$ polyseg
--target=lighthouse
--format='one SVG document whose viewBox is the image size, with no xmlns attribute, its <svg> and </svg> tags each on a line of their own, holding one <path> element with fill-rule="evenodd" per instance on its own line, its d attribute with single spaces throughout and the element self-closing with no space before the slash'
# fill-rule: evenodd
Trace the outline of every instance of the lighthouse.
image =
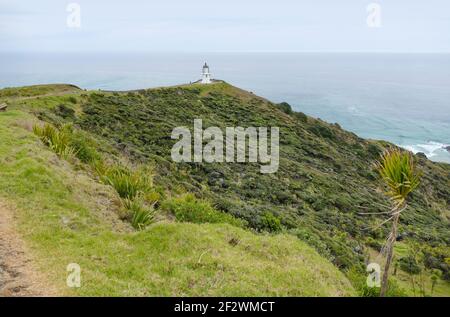
<svg viewBox="0 0 450 317">
<path fill-rule="evenodd" d="M 201 83 L 204 84 L 210 84 L 211 82 L 211 76 L 210 72 L 209 67 L 206 62 L 205 63 L 202 70 L 202 76 Z"/>
</svg>

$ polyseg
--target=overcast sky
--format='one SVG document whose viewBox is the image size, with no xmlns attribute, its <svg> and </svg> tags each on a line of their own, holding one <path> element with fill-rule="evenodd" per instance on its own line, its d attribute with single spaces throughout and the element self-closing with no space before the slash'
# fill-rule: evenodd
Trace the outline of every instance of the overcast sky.
<svg viewBox="0 0 450 317">
<path fill-rule="evenodd" d="M 43 51 L 100 51 L 119 52 L 182 51 L 208 52 L 219 51 L 330 51 L 450 52 L 450 0 L 309 0 L 228 0 L 224 1 L 210 0 L 129 0 L 125 1 L 89 0 L 70 1 L 58 0 L 21 1 L 15 0 L 0 0 L 0 51 L 24 51 L 28 52 Z M 67 27 L 67 5 L 72 2 L 79 3 L 81 10 L 81 28 Z M 381 27 L 369 27 L 367 21 L 369 14 L 366 7 L 371 3 L 379 3 L 381 10 Z"/>
</svg>

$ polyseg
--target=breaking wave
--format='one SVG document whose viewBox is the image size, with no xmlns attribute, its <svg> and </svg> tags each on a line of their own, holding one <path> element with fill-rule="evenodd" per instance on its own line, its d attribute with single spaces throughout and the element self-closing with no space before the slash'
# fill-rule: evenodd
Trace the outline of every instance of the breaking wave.
<svg viewBox="0 0 450 317">
<path fill-rule="evenodd" d="M 448 152 L 446 148 L 450 145 L 432 141 L 430 141 L 424 144 L 406 145 L 399 145 L 402 147 L 416 154 L 416 153 L 421 152 L 425 154 L 429 159 L 436 159 L 439 161 L 446 161 L 450 161 L 450 152 Z M 447 160 L 447 156 L 449 159 Z"/>
</svg>

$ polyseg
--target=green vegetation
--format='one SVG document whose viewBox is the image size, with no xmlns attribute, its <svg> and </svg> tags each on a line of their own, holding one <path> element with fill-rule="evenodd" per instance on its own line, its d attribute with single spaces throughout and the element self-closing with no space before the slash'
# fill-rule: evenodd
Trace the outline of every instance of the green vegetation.
<svg viewBox="0 0 450 317">
<path fill-rule="evenodd" d="M 122 203 L 126 210 L 126 214 L 124 218 L 128 218 L 135 229 L 142 230 L 154 222 L 155 215 L 155 206 L 158 201 L 159 196 L 155 194 L 153 186 L 153 177 L 151 169 L 148 167 L 131 168 L 118 164 L 107 166 L 102 159 L 94 161 L 93 166 L 103 183 L 114 188 L 119 196 Z"/>
<path fill-rule="evenodd" d="M 0 183 L 20 184 L 10 187 L 0 186 L 0 195 L 19 206 L 22 231 L 27 233 L 33 221 L 37 234 L 28 236 L 37 250 L 53 250 L 51 263 L 42 256 L 43 267 L 62 267 L 52 276 L 65 281 L 63 263 L 78 262 L 85 268 L 88 288 L 80 289 L 77 294 L 176 295 L 355 295 L 344 274 L 361 296 L 376 295 L 379 290 L 367 289 L 365 268 L 375 249 L 380 250 L 390 229 L 380 225 L 385 219 L 386 206 L 391 203 L 383 193 L 384 187 L 374 165 L 380 154 L 392 145 L 382 141 L 364 140 L 334 124 L 329 124 L 294 111 L 285 104 L 278 105 L 224 83 L 211 85 L 192 85 L 118 93 L 73 91 L 67 94 L 49 93 L 33 98 L 7 99 L 12 111 L 0 114 L 2 139 L 0 157 L 7 168 L 0 169 Z M 422 157 L 413 156 L 423 174 L 421 183 L 411 195 L 398 230 L 395 262 L 408 255 L 399 248 L 414 245 L 421 250 L 417 260 L 425 292 L 416 291 L 419 276 L 412 278 L 398 265 L 398 273 L 390 278 L 389 296 L 430 294 L 432 283 L 434 296 L 450 295 L 449 271 L 450 165 L 431 162 Z M 258 164 L 223 164 L 173 163 L 169 152 L 175 141 L 170 138 L 172 128 L 180 126 L 192 127 L 194 118 L 202 118 L 204 127 L 213 126 L 280 126 L 280 168 L 276 174 L 260 174 Z M 68 124 L 73 126 L 69 144 L 75 151 L 75 162 L 68 165 L 61 159 L 51 159 L 51 153 L 34 141 L 33 135 L 21 128 L 35 117 L 59 129 Z M 21 180 L 23 169 L 38 165 L 40 173 L 29 172 L 39 185 Z M 152 166 L 148 182 L 139 180 L 141 167 Z M 11 154 L 11 159 L 3 159 L 9 151 L 16 154 L 22 148 L 22 156 Z M 61 217 L 70 218 L 69 225 L 61 224 Z M 21 89 L 14 89 L 16 95 L 22 95 Z M 55 236 L 50 236 L 50 228 L 56 230 Z M 41 180 L 46 175 L 52 180 Z"/>
<path fill-rule="evenodd" d="M 378 168 L 379 172 L 389 189 L 387 193 L 394 202 L 396 208 L 404 204 L 409 194 L 417 188 L 420 182 L 420 173 L 416 170 L 412 156 L 410 153 L 404 152 L 398 149 L 393 148 L 386 151 L 383 155 L 380 162 L 378 164 Z"/>
<path fill-rule="evenodd" d="M 93 142 L 80 131 L 74 132 L 72 125 L 66 124 L 58 128 L 46 123 L 41 128 L 38 124 L 33 126 L 33 130 L 34 134 L 40 137 L 41 141 L 62 158 L 66 160 L 72 160 L 75 156 L 82 162 L 88 164 L 93 167 L 104 183 L 114 188 L 121 199 L 123 205 L 127 211 L 125 218 L 129 218 L 133 227 L 140 230 L 151 224 L 154 219 L 154 205 L 157 201 L 152 201 L 152 205 L 146 206 L 142 198 L 147 196 L 153 190 L 153 182 L 151 172 L 149 168 L 131 169 L 118 164 L 107 167 L 100 154 L 93 148 Z"/>
<path fill-rule="evenodd" d="M 29 245 L 40 268 L 60 290 L 61 294 L 87 296 L 244 296 L 344 296 L 355 295 L 353 288 L 343 274 L 306 244 L 289 235 L 266 236 L 260 235 L 226 224 L 203 224 L 158 222 L 141 231 L 136 232 L 118 218 L 120 206 L 113 189 L 94 180 L 88 173 L 60 159 L 37 139 L 32 132 L 24 128 L 35 120 L 32 116 L 16 109 L 0 115 L 0 198 L 15 206 L 18 228 Z M 82 270 L 82 287 L 71 290 L 65 286 L 67 275 L 66 267 L 68 263 L 78 263 Z"/>
<path fill-rule="evenodd" d="M 107 167 L 102 174 L 102 181 L 106 184 L 112 186 L 117 192 L 121 198 L 132 200 L 138 196 L 142 194 L 148 193 L 152 188 L 153 184 L 152 178 L 149 171 L 145 169 L 138 169 L 134 170 L 118 165 L 110 167 Z"/>
<path fill-rule="evenodd" d="M 410 256 L 406 256 L 408 257 L 403 257 L 399 259 L 400 267 L 402 270 L 410 274 L 419 274 L 421 271 L 421 269 L 417 262 L 415 258 Z"/>
<path fill-rule="evenodd" d="M 282 231 L 282 228 L 280 219 L 274 216 L 273 214 L 269 213 L 265 213 L 261 218 L 261 222 L 262 226 L 260 229 L 269 231 L 270 232 L 278 232 Z"/>
<path fill-rule="evenodd" d="M 226 213 L 218 211 L 210 205 L 209 201 L 196 199 L 192 194 L 186 194 L 182 196 L 165 201 L 163 208 L 174 215 L 177 220 L 182 222 L 203 223 L 227 223 L 239 227 L 244 227 L 244 222 Z"/>
<path fill-rule="evenodd" d="M 390 283 L 394 280 L 398 286 L 402 287 L 408 296 L 448 296 L 450 293 L 450 284 L 442 275 L 446 270 L 445 263 L 439 261 L 441 269 L 436 270 L 429 266 L 430 253 L 430 249 L 443 255 L 446 251 L 439 248 L 433 248 L 424 244 L 412 242 L 407 244 L 403 241 L 397 241 L 395 245 L 395 262 L 397 267 L 391 275 L 390 279 Z"/>
<path fill-rule="evenodd" d="M 293 112 L 292 108 L 288 103 L 284 102 L 281 103 L 276 106 L 281 109 L 280 110 L 288 114 L 293 114 Z"/>
<path fill-rule="evenodd" d="M 367 282 L 367 276 L 363 276 L 358 272 L 352 269 L 347 274 L 348 278 L 351 280 L 353 285 L 358 292 L 359 295 L 365 297 L 379 297 L 380 293 L 380 287 L 368 287 Z M 399 285 L 398 281 L 394 279 L 389 279 L 389 288 L 387 291 L 386 296 L 393 297 L 404 297 L 408 295 L 403 288 Z"/>
<path fill-rule="evenodd" d="M 389 213 L 390 218 L 386 222 L 392 219 L 392 224 L 391 231 L 387 239 L 386 250 L 386 263 L 384 269 L 380 294 L 384 297 L 387 293 L 388 287 L 388 279 L 390 267 L 393 257 L 394 245 L 397 240 L 398 232 L 398 225 L 401 214 L 407 207 L 406 200 L 409 194 L 415 190 L 419 184 L 420 174 L 416 169 L 414 164 L 412 155 L 399 149 L 389 148 L 382 156 L 379 162 L 377 162 L 377 167 L 381 176 L 385 182 L 388 188 L 387 195 L 391 198 L 393 206 Z"/>
<path fill-rule="evenodd" d="M 54 95 L 72 93 L 76 93 L 80 91 L 78 87 L 73 85 L 59 84 L 61 85 L 52 84 L 50 85 L 39 85 L 29 86 L 17 88 L 8 88 L 0 89 L 0 99 L 8 100 L 18 98 L 26 98 L 42 96 L 49 95 Z"/>
<path fill-rule="evenodd" d="M 33 131 L 36 135 L 40 137 L 42 142 L 48 146 L 57 154 L 64 159 L 68 160 L 75 156 L 76 152 L 74 148 L 70 146 L 70 138 L 71 130 L 70 126 L 66 125 L 59 129 L 56 128 L 49 124 L 44 124 L 43 128 L 38 125 L 33 126 Z"/>
<path fill-rule="evenodd" d="M 132 200 L 125 198 L 123 201 L 125 207 L 131 214 L 131 224 L 134 228 L 138 230 L 142 230 L 154 222 L 155 216 L 154 203 L 150 206 L 146 206 L 141 199 L 132 199 Z"/>
<path fill-rule="evenodd" d="M 66 124 L 62 125 L 58 128 L 50 124 L 46 123 L 43 125 L 35 124 L 32 129 L 35 134 L 40 138 L 42 142 L 48 146 L 57 154 L 61 157 L 67 160 L 77 157 L 81 162 L 85 163 L 96 164 L 101 161 L 101 157 L 95 149 L 95 143 L 85 136 L 84 132 L 78 131 L 74 131 L 72 124 Z"/>
<path fill-rule="evenodd" d="M 91 165 L 98 165 L 102 160 L 101 155 L 97 152 L 96 147 L 97 146 L 94 140 L 86 135 L 83 131 L 77 130 L 71 130 L 69 144 L 75 151 L 75 156 L 83 163 Z"/>
</svg>

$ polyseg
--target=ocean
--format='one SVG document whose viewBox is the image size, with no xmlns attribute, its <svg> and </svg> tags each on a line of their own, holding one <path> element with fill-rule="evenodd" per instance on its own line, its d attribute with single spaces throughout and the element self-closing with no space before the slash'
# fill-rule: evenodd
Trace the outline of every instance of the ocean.
<svg viewBox="0 0 450 317">
<path fill-rule="evenodd" d="M 86 89 L 126 90 L 175 85 L 199 80 L 203 63 L 207 61 L 210 66 L 213 78 L 220 79 L 276 102 L 286 101 L 296 110 L 332 123 L 337 122 L 345 129 L 349 130 L 364 138 L 379 139 L 390 141 L 414 152 L 424 152 L 430 160 L 450 163 L 450 154 L 444 147 L 450 146 L 450 54 L 396 54 L 374 53 L 198 53 L 81 54 L 57 54 L 1 53 L 0 58 L 0 87 L 7 87 L 48 83 L 71 83 Z"/>
</svg>

